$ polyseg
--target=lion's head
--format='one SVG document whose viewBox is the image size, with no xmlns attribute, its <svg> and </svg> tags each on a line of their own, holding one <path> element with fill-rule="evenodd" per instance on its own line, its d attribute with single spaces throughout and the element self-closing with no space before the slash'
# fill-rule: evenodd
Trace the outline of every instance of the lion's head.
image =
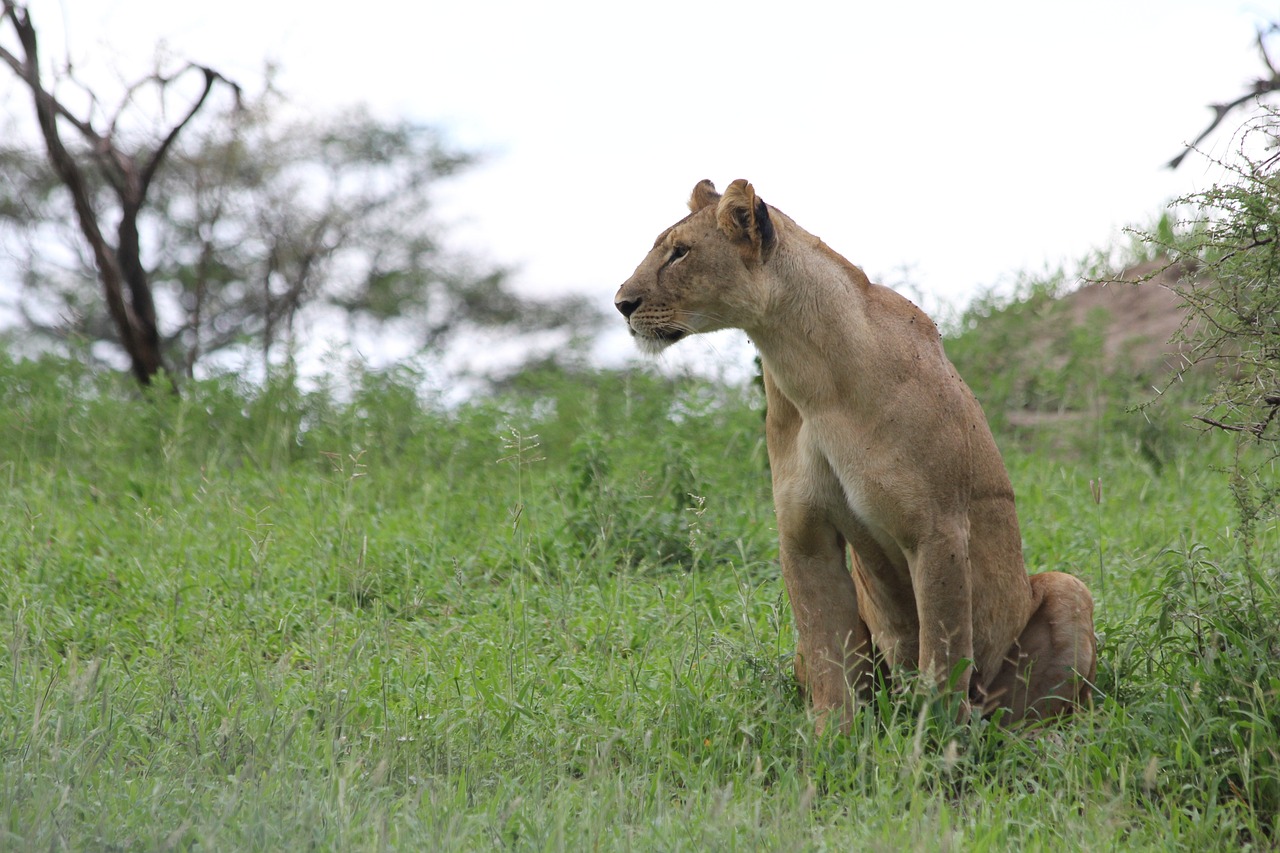
<svg viewBox="0 0 1280 853">
<path fill-rule="evenodd" d="M 762 272 L 777 246 L 778 236 L 769 207 L 755 195 L 753 187 L 745 180 L 735 180 L 721 196 L 709 180 L 696 184 L 689 202 L 691 214 L 662 233 L 632 276 L 620 288 L 614 300 L 641 349 L 655 354 L 687 335 L 727 328 L 751 328 L 768 305 L 768 276 Z"/>
</svg>

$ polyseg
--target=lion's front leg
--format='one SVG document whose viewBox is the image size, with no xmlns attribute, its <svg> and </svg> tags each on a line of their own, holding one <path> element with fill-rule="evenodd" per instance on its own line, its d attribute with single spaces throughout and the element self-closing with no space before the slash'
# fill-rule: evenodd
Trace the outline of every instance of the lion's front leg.
<svg viewBox="0 0 1280 853">
<path fill-rule="evenodd" d="M 763 375 L 768 403 L 766 425 L 782 570 L 798 634 L 795 672 L 818 718 L 819 731 L 824 729 L 833 715 L 843 731 L 850 727 L 854 708 L 853 686 L 869 691 L 872 670 L 870 633 L 860 615 L 856 589 L 848 564 L 846 543 L 832 522 L 832 512 L 844 506 L 843 490 L 825 458 L 806 436 L 805 424 L 793 402 L 778 388 L 766 364 Z"/>
<path fill-rule="evenodd" d="M 798 634 L 798 643 L 795 666 L 796 674 L 818 719 L 819 732 L 833 721 L 845 732 L 849 729 L 855 709 L 854 689 L 865 689 L 870 683 L 872 669 L 870 636 L 866 625 L 860 617 L 855 586 L 846 561 L 847 550 L 843 539 L 830 524 L 809 517 L 809 524 L 786 523 L 786 511 L 779 511 L 779 527 L 782 568 Z"/>
<path fill-rule="evenodd" d="M 964 696 L 968 694 L 973 671 L 974 646 L 973 631 L 973 582 L 968 550 L 968 539 L 963 525 L 956 524 L 953 529 L 942 528 L 920 544 L 911 570 L 919 622 L 919 665 L 921 672 L 941 689 L 952 689 Z"/>
</svg>

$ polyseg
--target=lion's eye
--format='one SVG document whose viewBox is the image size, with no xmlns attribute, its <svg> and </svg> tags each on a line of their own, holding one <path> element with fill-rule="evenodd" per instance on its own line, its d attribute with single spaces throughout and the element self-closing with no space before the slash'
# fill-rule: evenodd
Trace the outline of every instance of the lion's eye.
<svg viewBox="0 0 1280 853">
<path fill-rule="evenodd" d="M 669 257 L 669 263 L 679 260 L 689 253 L 689 246 L 679 245 L 674 246 Z"/>
</svg>

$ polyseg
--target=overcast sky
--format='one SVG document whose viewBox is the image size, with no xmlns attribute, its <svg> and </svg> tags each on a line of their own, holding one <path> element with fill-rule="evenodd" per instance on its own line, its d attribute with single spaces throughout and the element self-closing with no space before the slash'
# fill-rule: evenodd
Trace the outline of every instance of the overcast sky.
<svg viewBox="0 0 1280 853">
<path fill-rule="evenodd" d="M 681 215 L 695 181 L 749 178 L 762 196 L 880 280 L 911 283 L 914 294 L 955 304 L 1022 271 L 1072 261 L 1118 237 L 1122 226 L 1150 222 L 1168 199 L 1206 186 L 1220 174 L 1194 159 L 1174 173 L 1161 166 L 1209 120 L 1208 102 L 1231 98 L 1262 69 L 1253 44 L 1255 26 L 1276 10 L 1241 0 L 1077 0 L 1071 3 L 1003 2 L 632 2 L 343 2 L 272 0 L 31 0 L 47 59 L 70 55 L 82 77 L 133 77 L 149 70 L 157 43 L 257 89 L 266 60 L 280 65 L 280 88 L 316 112 L 365 101 L 385 116 L 405 116 L 441 127 L 455 143 L 487 154 L 484 165 L 441 191 L 456 243 L 517 268 L 518 287 L 530 292 L 576 291 L 596 296 L 605 307 L 660 231 Z M 1212 153 L 1227 154 L 1230 134 L 1220 133 L 1206 144 Z"/>
</svg>

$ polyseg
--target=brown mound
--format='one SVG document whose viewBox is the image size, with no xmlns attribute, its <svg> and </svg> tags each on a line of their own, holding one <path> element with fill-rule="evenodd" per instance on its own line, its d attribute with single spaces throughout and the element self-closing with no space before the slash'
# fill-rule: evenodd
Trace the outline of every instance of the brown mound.
<svg viewBox="0 0 1280 853">
<path fill-rule="evenodd" d="M 1112 280 L 1091 282 L 1061 299 L 1063 321 L 1073 325 L 1091 324 L 1101 308 L 1109 315 L 1102 346 L 1107 363 L 1113 364 L 1122 357 L 1135 372 L 1163 373 L 1185 365 L 1184 355 L 1189 349 L 1187 343 L 1173 340 L 1186 319 L 1186 308 L 1174 288 L 1188 272 L 1184 267 L 1159 259 L 1126 269 Z"/>
<path fill-rule="evenodd" d="M 1165 387 L 1175 374 L 1189 370 L 1192 345 L 1178 339 L 1187 319 L 1187 307 L 1175 288 L 1186 285 L 1191 269 L 1160 259 L 1126 269 L 1111 279 L 1091 282 L 1035 311 L 1026 330 L 1029 342 L 1020 353 L 1024 376 L 1016 381 L 1005 416 L 1010 424 L 1022 427 L 1061 423 L 1096 415 L 1115 385 L 1106 390 L 1096 385 L 1101 375 L 1126 380 L 1147 393 Z M 1090 340 L 1099 342 L 1085 352 L 1073 331 L 1086 329 Z"/>
</svg>

